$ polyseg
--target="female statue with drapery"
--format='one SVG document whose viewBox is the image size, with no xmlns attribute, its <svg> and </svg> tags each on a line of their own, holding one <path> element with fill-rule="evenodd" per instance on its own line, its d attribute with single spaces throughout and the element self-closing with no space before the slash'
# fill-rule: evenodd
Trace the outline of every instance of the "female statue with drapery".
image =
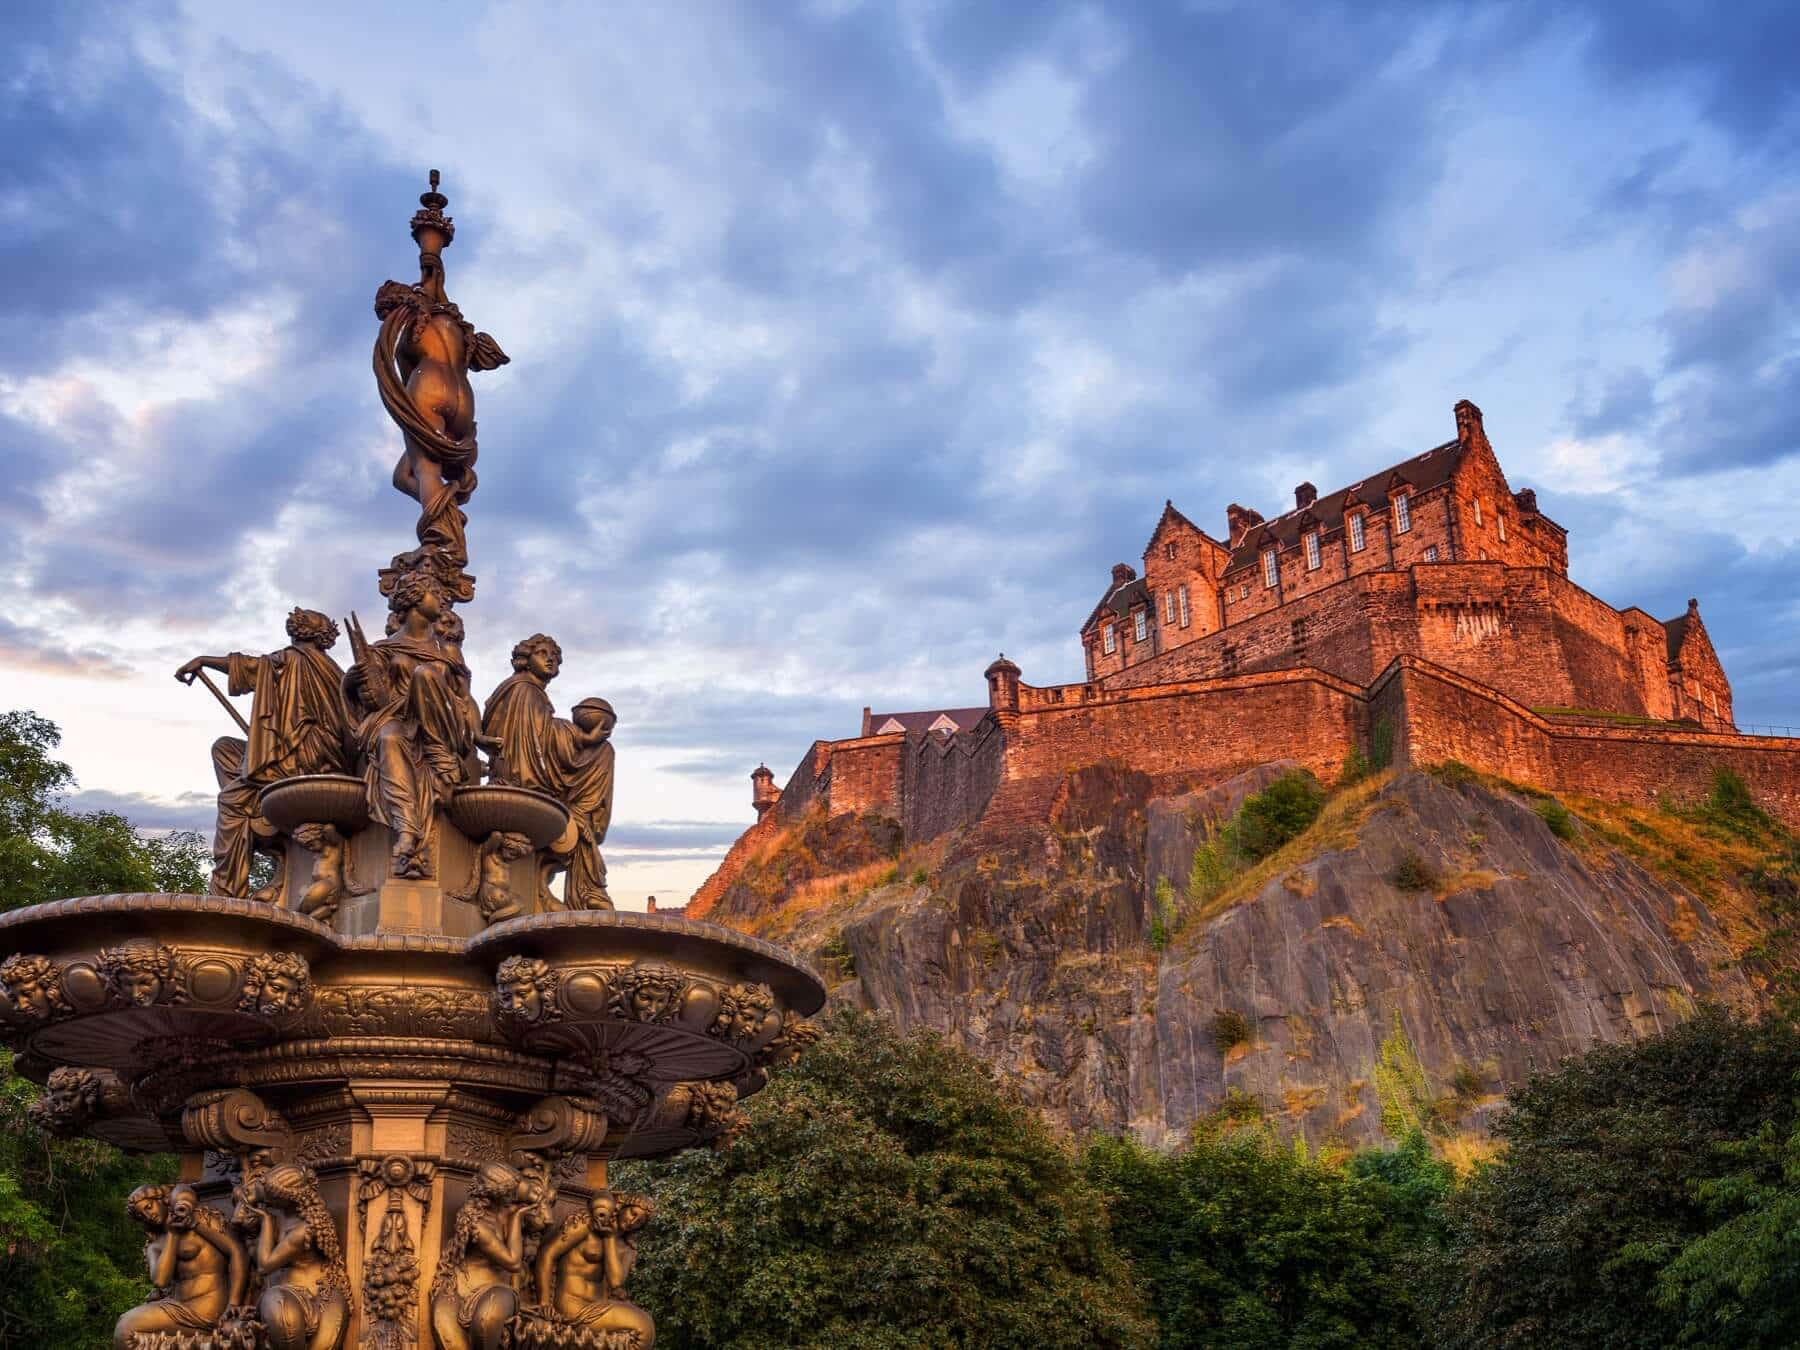
<svg viewBox="0 0 1800 1350">
<path fill-rule="evenodd" d="M 560 646 L 547 635 L 536 634 L 516 644 L 512 656 L 514 672 L 490 696 L 483 711 L 483 732 L 500 745 L 500 764 L 494 779 L 543 792 L 562 801 L 571 813 L 570 827 L 550 849 L 568 868 L 565 901 L 572 908 L 612 909 L 601 849 L 611 818 L 614 780 L 614 751 L 609 739 L 616 718 L 605 699 L 587 699 L 576 706 L 572 720 L 557 717 L 545 686 L 559 674 L 562 657 Z"/>
<path fill-rule="evenodd" d="M 443 645 L 437 626 L 449 605 L 444 585 L 430 569 L 420 567 L 399 577 L 390 596 L 390 608 L 400 621 L 394 633 L 370 645 L 353 625 L 352 640 L 357 658 L 343 680 L 346 695 L 359 717 L 355 733 L 363 752 L 366 793 L 370 815 L 393 831 L 393 875 L 417 879 L 431 874 L 430 841 L 434 811 L 454 787 L 472 780 L 476 743 L 461 661 Z"/>
</svg>

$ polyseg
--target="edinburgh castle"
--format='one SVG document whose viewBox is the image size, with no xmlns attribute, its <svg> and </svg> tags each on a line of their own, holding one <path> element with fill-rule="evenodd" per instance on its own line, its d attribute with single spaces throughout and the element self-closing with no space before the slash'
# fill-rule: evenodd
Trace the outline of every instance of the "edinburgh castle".
<svg viewBox="0 0 1800 1350">
<path fill-rule="evenodd" d="M 1353 755 L 1396 765 L 1452 760 L 1543 787 L 1638 801 L 1703 789 L 1716 767 L 1733 768 L 1781 818 L 1800 824 L 1800 752 L 1793 741 L 1737 733 L 1730 685 L 1694 601 L 1672 619 L 1602 601 L 1569 579 L 1566 530 L 1539 510 L 1534 491 L 1510 487 L 1473 402 L 1455 405 L 1455 438 L 1326 495 L 1300 483 L 1291 509 L 1272 518 L 1233 503 L 1220 539 L 1167 503 L 1136 567 L 1119 562 L 1080 632 L 1088 679 L 1080 684 L 1034 687 L 1003 656 L 988 667 L 985 707 L 865 714 L 858 736 L 815 742 L 781 789 L 766 766 L 752 775 L 757 821 L 695 898 L 701 914 L 768 829 L 813 810 L 871 812 L 896 819 L 915 843 L 969 825 L 968 847 L 1042 821 L 1067 771 L 1109 761 L 1162 778 L 1217 777 L 1253 764 L 1290 758 L 1329 782 Z"/>
</svg>

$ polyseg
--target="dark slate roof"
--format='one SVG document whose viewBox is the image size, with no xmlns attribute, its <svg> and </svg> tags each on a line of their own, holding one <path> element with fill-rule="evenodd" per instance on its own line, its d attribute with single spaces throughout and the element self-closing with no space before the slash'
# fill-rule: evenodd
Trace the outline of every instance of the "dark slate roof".
<svg viewBox="0 0 1800 1350">
<path fill-rule="evenodd" d="M 972 730 L 991 710 L 986 706 L 974 708 L 934 710 L 872 714 L 869 723 L 871 735 L 884 734 L 880 729 L 890 720 L 898 721 L 906 732 L 927 732 L 940 717 L 949 717 L 956 725 L 957 732 Z"/>
<path fill-rule="evenodd" d="M 1342 528 L 1346 505 L 1356 501 L 1378 509 L 1386 506 L 1388 485 L 1397 473 L 1419 494 L 1448 482 L 1467 454 L 1461 441 L 1450 441 L 1328 494 L 1322 495 L 1308 508 L 1297 508 L 1249 530 L 1232 554 L 1226 569 L 1227 573 L 1253 565 L 1272 539 L 1283 551 L 1298 546 L 1303 526 L 1319 525 L 1326 533 Z"/>
<path fill-rule="evenodd" d="M 1144 578 L 1134 578 L 1120 583 L 1110 584 L 1107 592 L 1091 613 L 1082 630 L 1086 632 L 1100 617 L 1103 611 L 1109 610 L 1122 619 L 1128 617 L 1134 607 L 1150 604 L 1150 593 Z"/>
</svg>

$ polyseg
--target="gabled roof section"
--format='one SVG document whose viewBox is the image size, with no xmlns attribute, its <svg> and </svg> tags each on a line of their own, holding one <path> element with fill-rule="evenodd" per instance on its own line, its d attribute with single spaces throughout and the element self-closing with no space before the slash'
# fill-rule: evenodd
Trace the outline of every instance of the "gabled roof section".
<svg viewBox="0 0 1800 1350">
<path fill-rule="evenodd" d="M 1682 648 L 1692 634 L 1710 649 L 1710 641 L 1699 613 L 1697 600 L 1690 599 L 1687 611 L 1676 618 L 1661 622 L 1665 631 L 1667 658 L 1670 664 L 1675 664 L 1679 659 Z"/>
<path fill-rule="evenodd" d="M 920 732 L 936 732 L 946 734 L 971 730 L 991 711 L 987 706 L 974 708 L 915 711 L 873 715 L 870 720 L 871 735 Z"/>
<path fill-rule="evenodd" d="M 1369 475 L 1348 486 L 1318 497 L 1309 507 L 1294 509 L 1251 530 L 1232 553 L 1226 568 L 1227 573 L 1254 565 L 1261 551 L 1272 543 L 1283 549 L 1297 546 L 1303 528 L 1318 527 L 1327 532 L 1342 528 L 1346 505 L 1385 505 L 1389 485 L 1400 481 L 1416 492 L 1424 492 L 1448 482 L 1463 462 L 1470 448 L 1461 441 L 1450 441 L 1416 456 Z"/>
<path fill-rule="evenodd" d="M 1158 540 L 1169 527 L 1177 525 L 1193 530 L 1209 543 L 1222 550 L 1226 550 L 1226 545 L 1213 538 L 1173 506 L 1172 500 L 1166 499 L 1165 508 L 1151 534 L 1142 552 L 1142 557 L 1147 560 L 1153 551 Z"/>
</svg>

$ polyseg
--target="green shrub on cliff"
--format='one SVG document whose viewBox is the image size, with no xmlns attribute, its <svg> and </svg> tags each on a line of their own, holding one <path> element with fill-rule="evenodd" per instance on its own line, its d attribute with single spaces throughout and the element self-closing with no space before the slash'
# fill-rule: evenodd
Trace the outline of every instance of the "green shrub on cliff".
<svg viewBox="0 0 1800 1350">
<path fill-rule="evenodd" d="M 1325 792 L 1315 777 L 1305 769 L 1292 769 L 1281 774 L 1260 792 L 1247 797 L 1236 814 L 1230 827 L 1234 848 L 1250 861 L 1261 860 L 1301 834 L 1318 818 L 1325 801 Z"/>
<path fill-rule="evenodd" d="M 746 1104 L 752 1128 L 728 1151 L 686 1153 L 666 1164 L 620 1166 L 614 1184 L 650 1190 L 660 1213 L 643 1246 L 631 1293 L 658 1318 L 658 1346 L 732 1348 L 806 1346 L 853 1350 L 857 1347 L 1136 1347 L 1155 1343 L 1128 1264 L 1116 1249 L 1103 1202 L 1036 1114 L 1013 1099 L 980 1063 L 931 1033 L 902 1036 L 873 1015 L 840 1012 L 805 1058 Z"/>
</svg>

